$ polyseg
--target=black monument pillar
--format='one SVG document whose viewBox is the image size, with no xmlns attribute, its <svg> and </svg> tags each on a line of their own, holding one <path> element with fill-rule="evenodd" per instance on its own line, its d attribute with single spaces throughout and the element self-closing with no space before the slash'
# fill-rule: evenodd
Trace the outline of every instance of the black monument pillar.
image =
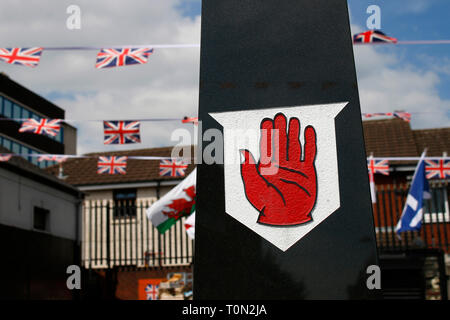
<svg viewBox="0 0 450 320">
<path fill-rule="evenodd" d="M 367 267 L 377 264 L 376 245 L 370 197 L 359 100 L 347 4 L 347 0 L 203 0 L 202 18 L 199 117 L 202 122 L 202 133 L 215 128 L 224 134 L 224 162 L 198 165 L 197 182 L 196 233 L 194 277 L 194 299 L 363 299 L 377 297 L 377 293 L 367 288 Z M 257 144 L 241 142 L 233 146 L 230 142 L 235 130 L 241 139 L 247 130 Z M 279 134 L 268 137 L 261 129 L 277 130 Z M 203 150 L 212 142 L 198 141 Z"/>
</svg>

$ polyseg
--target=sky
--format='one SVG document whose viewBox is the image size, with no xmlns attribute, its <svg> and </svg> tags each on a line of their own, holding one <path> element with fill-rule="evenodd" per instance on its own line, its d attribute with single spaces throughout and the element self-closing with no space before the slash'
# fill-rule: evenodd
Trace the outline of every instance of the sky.
<svg viewBox="0 0 450 320">
<path fill-rule="evenodd" d="M 200 48 L 184 48 L 180 49 L 157 49 L 146 64 L 142 65 L 98 70 L 94 68 L 97 51 L 44 51 L 39 66 L 34 69 L 0 63 L 0 69 L 14 80 L 66 110 L 66 119 L 90 119 L 177 118 L 197 115 L 200 55 Z M 61 46 L 100 46 L 156 44 L 189 44 L 200 43 L 201 0 L 131 0 L 127 1 L 85 0 L 1 0 L 0 5 L 0 47 Z M 450 127 L 450 45 L 419 45 L 414 46 L 355 46 L 354 50 L 362 112 L 391 112 L 395 110 L 404 110 L 413 113 L 412 129 Z M 381 8 L 381 30 L 387 34 L 402 40 L 450 39 L 450 2 L 446 0 L 349 0 L 350 21 L 353 34 L 366 29 L 367 7 L 374 4 Z M 102 122 L 79 122 L 72 123 L 78 130 L 78 153 L 145 148 L 175 145 L 170 136 L 177 127 L 192 130 L 192 125 L 184 125 L 178 122 L 153 123 L 147 122 L 141 124 L 142 143 L 122 146 L 104 146 Z M 81 30 L 71 30 L 66 27 L 66 20 L 71 16 L 65 12 L 70 5 L 78 5 L 81 10 Z"/>
</svg>

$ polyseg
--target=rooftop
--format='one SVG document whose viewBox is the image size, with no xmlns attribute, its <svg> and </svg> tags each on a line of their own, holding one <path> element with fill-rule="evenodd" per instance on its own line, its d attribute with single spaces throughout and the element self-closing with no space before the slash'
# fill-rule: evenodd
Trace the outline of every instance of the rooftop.
<svg viewBox="0 0 450 320">
<path fill-rule="evenodd" d="M 368 156 L 372 153 L 374 157 L 418 157 L 426 146 L 428 149 L 427 156 L 440 156 L 445 152 L 450 152 L 450 128 L 418 130 L 412 130 L 409 123 L 399 119 L 388 119 L 386 120 L 377 120 L 363 121 L 366 152 Z M 127 171 L 126 175 L 97 174 L 97 158 L 68 159 L 63 165 L 64 173 L 67 177 L 65 182 L 78 186 L 96 185 L 158 181 L 181 180 L 176 177 L 159 176 L 159 160 L 137 160 L 129 159 L 127 163 Z M 113 156 L 171 156 L 172 147 L 165 147 L 161 148 L 141 149 L 127 151 L 94 153 L 88 154 L 92 156 L 108 155 Z M 57 176 L 59 168 L 56 166 L 46 169 Z M 194 169 L 195 165 L 190 163 L 186 175 Z"/>
</svg>

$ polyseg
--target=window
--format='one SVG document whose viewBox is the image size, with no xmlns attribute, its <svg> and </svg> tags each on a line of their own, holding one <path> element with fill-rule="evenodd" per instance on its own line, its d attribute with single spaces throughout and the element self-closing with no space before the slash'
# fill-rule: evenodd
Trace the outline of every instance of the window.
<svg viewBox="0 0 450 320">
<path fill-rule="evenodd" d="M 30 111 L 26 109 L 22 109 L 22 116 L 20 116 L 24 119 L 29 119 L 31 114 L 31 112 Z"/>
<path fill-rule="evenodd" d="M 22 109 L 19 105 L 15 104 L 13 104 L 13 118 L 17 119 L 20 118 L 21 118 L 21 113 Z"/>
<path fill-rule="evenodd" d="M 21 153 L 20 146 L 18 143 L 14 142 L 12 142 L 12 146 L 11 151 L 16 154 L 20 154 Z"/>
<path fill-rule="evenodd" d="M 4 106 L 3 115 L 6 117 L 11 118 L 12 114 L 12 102 L 6 99 L 4 101 Z"/>
<path fill-rule="evenodd" d="M 33 218 L 33 228 L 37 230 L 45 231 L 49 231 L 49 219 L 50 211 L 46 209 L 38 207 L 34 207 Z"/>
<path fill-rule="evenodd" d="M 114 190 L 113 194 L 114 204 L 114 217 L 117 218 L 128 217 L 132 217 L 136 216 L 136 210 L 137 210 L 136 206 L 137 190 L 135 189 L 121 189 L 117 190 Z"/>
</svg>

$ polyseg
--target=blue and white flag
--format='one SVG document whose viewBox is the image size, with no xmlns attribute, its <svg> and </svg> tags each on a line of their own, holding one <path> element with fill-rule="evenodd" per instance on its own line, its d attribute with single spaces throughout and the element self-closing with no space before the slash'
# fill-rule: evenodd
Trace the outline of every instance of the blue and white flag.
<svg viewBox="0 0 450 320">
<path fill-rule="evenodd" d="M 396 227 L 396 233 L 408 231 L 416 231 L 420 230 L 422 224 L 424 199 L 430 199 L 431 197 L 428 181 L 425 176 L 425 165 L 424 161 L 425 153 L 423 153 L 415 172 L 412 182 L 401 217 Z"/>
</svg>

